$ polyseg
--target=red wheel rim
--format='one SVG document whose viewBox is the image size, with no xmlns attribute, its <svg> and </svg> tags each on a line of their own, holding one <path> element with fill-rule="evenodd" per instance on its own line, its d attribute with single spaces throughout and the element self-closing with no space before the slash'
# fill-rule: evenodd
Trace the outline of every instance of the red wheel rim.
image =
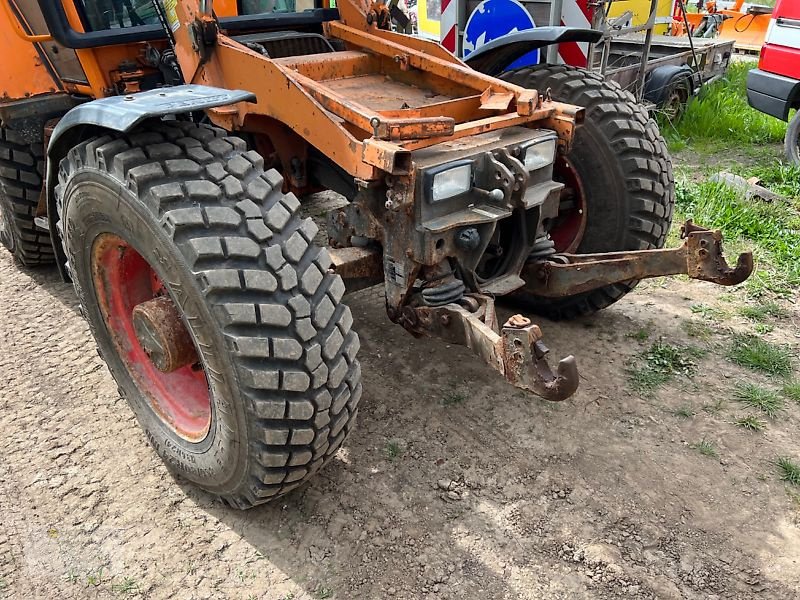
<svg viewBox="0 0 800 600">
<path fill-rule="evenodd" d="M 554 166 L 554 179 L 566 185 L 562 192 L 558 215 L 551 227 L 549 233 L 558 253 L 574 253 L 577 249 L 585 232 L 587 216 L 584 188 L 579 176 L 571 163 L 566 157 L 559 155 Z"/>
<path fill-rule="evenodd" d="M 168 291 L 154 269 L 128 242 L 113 234 L 103 234 L 95 240 L 92 251 L 92 273 L 97 297 L 107 330 L 126 369 L 140 391 L 144 393 L 155 413 L 181 437 L 189 441 L 198 442 L 207 436 L 211 422 L 211 401 L 208 382 L 201 362 L 181 367 L 169 373 L 162 372 L 155 366 L 141 345 L 134 330 L 133 309 L 138 305 L 158 297 L 168 295 Z"/>
</svg>

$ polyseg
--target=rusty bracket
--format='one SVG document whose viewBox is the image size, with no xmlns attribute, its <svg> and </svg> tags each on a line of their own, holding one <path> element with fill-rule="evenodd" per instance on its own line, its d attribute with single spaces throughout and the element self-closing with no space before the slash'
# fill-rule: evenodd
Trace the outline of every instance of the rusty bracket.
<svg viewBox="0 0 800 600">
<path fill-rule="evenodd" d="M 556 374 L 552 371 L 547 361 L 548 348 L 542 343 L 542 334 L 540 328 L 522 315 L 514 315 L 499 329 L 493 299 L 487 296 L 475 294 L 466 297 L 465 306 L 450 304 L 439 307 L 404 307 L 400 323 L 414 334 L 435 336 L 452 343 L 467 346 L 481 359 L 501 374 L 512 384 L 551 401 L 559 401 L 567 399 L 578 389 L 579 379 L 575 358 L 570 355 L 559 362 Z"/>
<path fill-rule="evenodd" d="M 526 291 L 542 297 L 561 297 L 588 291 L 616 283 L 670 275 L 685 274 L 692 278 L 727 286 L 737 285 L 747 279 L 753 271 L 754 266 L 752 252 L 740 253 L 735 267 L 730 268 L 722 252 L 722 236 L 720 231 L 711 231 L 687 221 L 682 228 L 682 238 L 686 240 L 680 248 L 576 255 L 560 254 L 547 260 L 528 263 L 522 272 Z"/>
</svg>

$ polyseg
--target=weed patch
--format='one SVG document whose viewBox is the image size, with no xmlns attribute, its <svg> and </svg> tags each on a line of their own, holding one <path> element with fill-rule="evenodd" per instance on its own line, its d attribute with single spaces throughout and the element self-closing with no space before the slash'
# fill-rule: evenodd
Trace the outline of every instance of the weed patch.
<svg viewBox="0 0 800 600">
<path fill-rule="evenodd" d="M 800 380 L 793 380 L 785 383 L 782 388 L 782 393 L 784 397 L 795 402 L 800 403 Z"/>
<path fill-rule="evenodd" d="M 786 346 L 768 342 L 756 336 L 739 334 L 734 336 L 728 355 L 733 362 L 751 369 L 774 375 L 786 377 L 792 373 L 792 350 Z"/>
<path fill-rule="evenodd" d="M 781 480 L 787 481 L 793 485 L 800 485 L 800 467 L 788 457 L 779 457 L 775 462 L 781 473 Z"/>
<path fill-rule="evenodd" d="M 755 432 L 759 432 L 766 428 L 766 422 L 753 415 L 749 415 L 738 418 L 734 423 L 738 426 L 744 429 Z"/>
<path fill-rule="evenodd" d="M 704 439 L 698 443 L 693 446 L 696 449 L 703 455 L 709 457 L 716 458 L 719 456 L 714 444 Z"/>
<path fill-rule="evenodd" d="M 776 392 L 760 386 L 750 383 L 737 383 L 734 389 L 734 398 L 741 402 L 759 410 L 773 419 L 783 407 L 783 402 Z"/>
<path fill-rule="evenodd" d="M 658 340 L 640 356 L 635 365 L 628 369 L 629 381 L 634 390 L 640 393 L 647 393 L 678 376 L 690 377 L 696 373 L 696 364 L 695 359 L 704 354 L 702 350 L 689 346 L 677 346 Z"/>
<path fill-rule="evenodd" d="M 750 320 L 760 322 L 766 321 L 769 317 L 776 318 L 785 318 L 789 313 L 782 307 L 774 301 L 770 301 L 761 304 L 744 306 L 739 308 L 738 313 L 742 316 Z"/>
</svg>

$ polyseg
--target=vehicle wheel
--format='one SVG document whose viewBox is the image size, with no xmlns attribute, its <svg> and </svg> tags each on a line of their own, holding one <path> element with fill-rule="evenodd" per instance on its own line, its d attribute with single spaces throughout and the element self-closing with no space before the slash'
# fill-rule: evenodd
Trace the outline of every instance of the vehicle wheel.
<svg viewBox="0 0 800 600">
<path fill-rule="evenodd" d="M 300 485 L 333 456 L 353 426 L 362 389 L 360 367 L 356 357 L 359 345 L 349 308 L 340 302 L 345 290 L 341 278 L 330 271 L 330 255 L 312 243 L 317 229 L 311 220 L 298 217 L 299 201 L 291 194 L 282 194 L 282 179 L 275 170 L 264 171 L 262 157 L 220 129 L 183 122 L 155 122 L 130 135 L 106 135 L 81 143 L 61 162 L 56 197 L 68 269 L 100 351 L 156 452 L 173 471 L 242 509 L 274 498 Z"/>
<path fill-rule="evenodd" d="M 664 96 L 662 103 L 658 105 L 659 112 L 671 123 L 677 123 L 683 114 L 687 106 L 689 98 L 691 94 L 689 80 L 685 77 L 676 77 L 669 85 Z"/>
<path fill-rule="evenodd" d="M 790 163 L 795 165 L 800 166 L 800 110 L 795 113 L 795 114 L 789 124 L 785 138 L 785 149 L 786 155 Z"/>
<path fill-rule="evenodd" d="M 549 233 L 557 252 L 594 253 L 663 247 L 671 223 L 675 196 L 671 159 L 656 124 L 628 92 L 597 74 L 565 65 L 541 65 L 504 73 L 501 78 L 524 87 L 544 91 L 548 88 L 555 100 L 585 107 L 585 122 L 577 129 L 570 152 L 557 158 L 554 178 L 566 184 L 557 218 L 550 224 Z M 616 302 L 635 287 L 637 281 L 629 281 L 562 298 L 544 298 L 520 291 L 513 299 L 529 310 L 552 319 L 567 319 L 591 314 Z"/>
<path fill-rule="evenodd" d="M 49 232 L 41 230 L 33 223 L 41 192 L 43 177 L 43 144 L 30 144 L 17 132 L 6 127 L 0 127 L 0 241 L 21 264 L 29 266 L 53 263 L 54 257 Z"/>
</svg>

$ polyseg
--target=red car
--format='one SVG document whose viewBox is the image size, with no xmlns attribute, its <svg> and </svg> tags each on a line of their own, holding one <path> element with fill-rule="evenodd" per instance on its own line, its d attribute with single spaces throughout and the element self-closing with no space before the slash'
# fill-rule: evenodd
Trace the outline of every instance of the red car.
<svg viewBox="0 0 800 600">
<path fill-rule="evenodd" d="M 749 72 L 747 82 L 747 92 L 749 104 L 757 110 L 784 120 L 788 120 L 790 109 L 800 107 L 800 2 L 796 0 L 777 0 L 761 54 L 758 68 Z M 800 165 L 800 111 L 797 112 L 791 122 L 786 135 L 786 150 L 789 160 L 795 164 Z"/>
</svg>

